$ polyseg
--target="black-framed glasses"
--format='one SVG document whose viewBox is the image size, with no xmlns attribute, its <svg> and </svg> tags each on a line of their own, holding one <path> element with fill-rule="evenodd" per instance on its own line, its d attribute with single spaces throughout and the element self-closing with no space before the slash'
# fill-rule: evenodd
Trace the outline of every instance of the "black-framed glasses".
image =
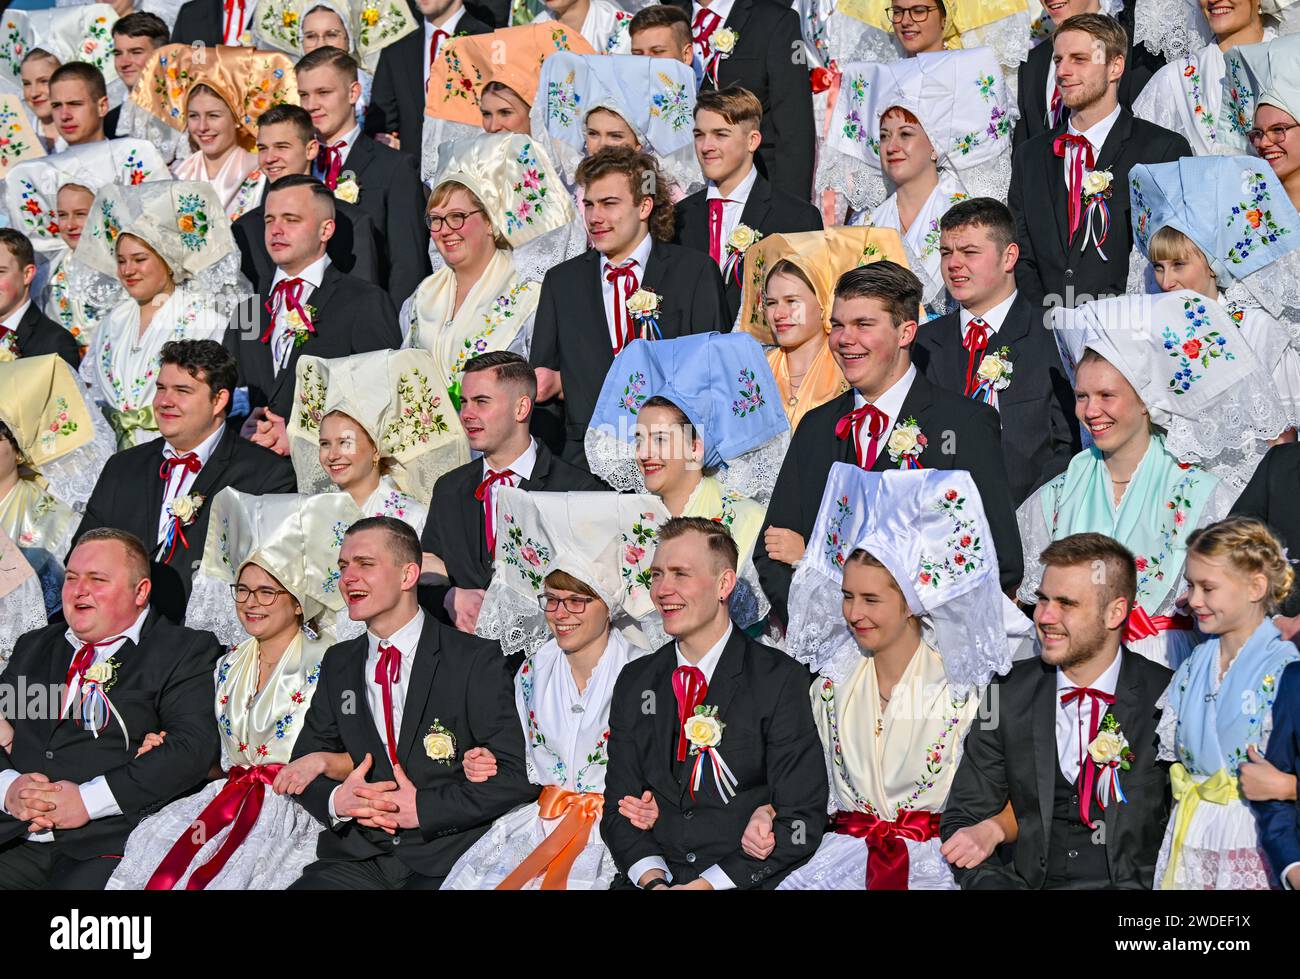
<svg viewBox="0 0 1300 979">
<path fill-rule="evenodd" d="M 289 593 L 285 590 L 266 587 L 250 588 L 241 584 L 230 584 L 230 589 L 235 602 L 240 605 L 248 602 L 250 597 L 254 598 L 257 605 L 264 607 L 271 606 L 280 595 Z"/>
<path fill-rule="evenodd" d="M 562 598 L 552 595 L 543 594 L 538 596 L 538 605 L 545 612 L 554 613 L 562 603 L 564 607 L 571 614 L 580 615 L 585 611 L 592 598 L 583 596 L 573 596 Z"/>
<path fill-rule="evenodd" d="M 919 6 L 905 7 L 889 5 L 885 8 L 893 24 L 898 24 L 902 22 L 905 15 L 910 15 L 912 22 L 919 24 L 927 19 L 930 12 L 939 10 L 937 6 Z"/>
<path fill-rule="evenodd" d="M 1247 132 L 1247 139 L 1251 146 L 1258 147 L 1263 141 L 1263 137 L 1267 135 L 1272 145 L 1280 146 L 1284 144 L 1287 138 L 1287 134 L 1290 130 L 1299 127 L 1300 123 L 1294 123 L 1289 125 L 1280 124 L 1264 129 L 1253 128 Z"/>
<path fill-rule="evenodd" d="M 456 231 L 461 229 L 470 215 L 483 212 L 479 208 L 468 212 L 456 211 L 449 212 L 445 215 L 426 215 L 425 222 L 430 231 L 436 233 L 440 231 L 444 224 L 451 230 Z"/>
</svg>

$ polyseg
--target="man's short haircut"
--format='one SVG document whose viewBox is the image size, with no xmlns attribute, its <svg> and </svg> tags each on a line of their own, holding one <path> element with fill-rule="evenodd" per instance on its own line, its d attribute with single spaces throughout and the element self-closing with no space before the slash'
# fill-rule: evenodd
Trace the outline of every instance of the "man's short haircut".
<svg viewBox="0 0 1300 979">
<path fill-rule="evenodd" d="M 373 530 L 385 531 L 387 547 L 398 565 L 415 564 L 422 565 L 422 551 L 420 541 L 413 528 L 403 520 L 387 516 L 373 516 L 363 518 L 355 522 L 347 529 L 345 536 Z"/>
<path fill-rule="evenodd" d="M 836 284 L 835 299 L 874 298 L 882 304 L 888 313 L 895 328 L 901 327 L 905 322 L 917 320 L 923 290 L 919 279 L 908 268 L 891 261 L 883 260 L 850 270 L 842 275 Z"/>
<path fill-rule="evenodd" d="M 329 219 L 334 220 L 336 210 L 334 194 L 321 180 L 310 174 L 286 174 L 269 186 L 266 191 L 264 201 L 268 200 L 272 193 L 299 187 L 309 187 L 313 202 L 326 211 L 326 215 Z"/>
<path fill-rule="evenodd" d="M 705 110 L 718 114 L 730 125 L 748 124 L 755 129 L 760 128 L 763 114 L 761 102 L 751 91 L 736 84 L 732 84 L 721 90 L 710 89 L 699 94 L 696 101 L 695 114 Z"/>
<path fill-rule="evenodd" d="M 133 578 L 132 585 L 136 584 L 141 580 L 150 578 L 150 557 L 145 545 L 135 534 L 125 530 L 109 527 L 100 527 L 89 530 L 79 538 L 73 550 L 84 544 L 102 541 L 112 541 L 121 544 L 127 553 L 128 561 Z"/>
<path fill-rule="evenodd" d="M 642 31 L 655 28 L 666 27 L 672 30 L 676 43 L 683 47 L 692 41 L 691 21 L 686 12 L 679 7 L 667 4 L 655 4 L 643 8 L 632 17 L 628 27 L 628 38 Z"/>
<path fill-rule="evenodd" d="M 1015 220 L 1005 204 L 993 198 L 977 197 L 962 201 L 952 206 L 940 219 L 940 231 L 944 232 L 969 227 L 983 228 L 1000 250 L 1004 251 L 1016 238 Z"/>
<path fill-rule="evenodd" d="M 295 70 L 296 74 L 324 67 L 329 67 L 341 74 L 348 85 L 358 80 L 358 63 L 348 52 L 329 46 L 322 46 L 303 56 L 297 63 Z"/>
<path fill-rule="evenodd" d="M 1083 32 L 1102 44 L 1104 49 L 1107 63 L 1117 58 L 1128 58 L 1129 40 L 1127 32 L 1118 20 L 1106 14 L 1100 13 L 1085 13 L 1070 17 L 1057 28 L 1055 33 L 1057 37 L 1064 32 L 1073 30 Z"/>
<path fill-rule="evenodd" d="M 12 256 L 17 259 L 22 268 L 36 264 L 35 253 L 30 241 L 25 235 L 13 228 L 1 228 L 0 233 L 0 244 L 4 245 Z"/>
<path fill-rule="evenodd" d="M 259 132 L 265 126 L 287 124 L 293 127 L 296 134 L 305 145 L 317 136 L 310 114 L 300 106 L 287 103 L 278 103 L 267 110 L 258 119 Z"/>
<path fill-rule="evenodd" d="M 654 157 L 646 153 L 622 146 L 604 148 L 581 162 L 576 171 L 576 183 L 584 189 L 590 184 L 611 174 L 622 174 L 627 179 L 634 204 L 649 196 L 654 203 L 648 222 L 651 236 L 658 241 L 667 242 L 672 239 L 674 227 L 674 207 L 668 192 L 668 181 L 664 178 Z"/>
<path fill-rule="evenodd" d="M 72 61 L 61 65 L 51 74 L 50 81 L 51 90 L 56 83 L 63 81 L 77 80 L 83 82 L 86 86 L 92 99 L 97 101 L 108 96 L 104 77 L 98 68 L 88 63 L 79 61 Z"/>
<path fill-rule="evenodd" d="M 1134 556 L 1126 547 L 1113 538 L 1099 533 L 1088 532 L 1071 535 L 1052 542 L 1040 555 L 1040 563 L 1045 567 L 1074 567 L 1086 565 L 1094 569 L 1093 580 L 1105 588 L 1103 604 L 1107 604 L 1116 598 L 1124 598 L 1131 610 L 1135 603 L 1137 576 Z"/>
<path fill-rule="evenodd" d="M 693 532 L 703 535 L 716 569 L 737 571 L 738 565 L 738 547 L 728 528 L 722 523 L 703 517 L 676 517 L 668 520 L 662 524 L 659 533 L 659 545 Z"/>
<path fill-rule="evenodd" d="M 238 377 L 238 365 L 232 354 L 219 342 L 209 339 L 182 339 L 169 341 L 163 344 L 160 354 L 160 365 L 173 365 L 182 369 L 198 380 L 205 382 L 211 388 L 211 398 L 215 401 L 220 390 L 226 390 L 232 400 Z"/>
<path fill-rule="evenodd" d="M 535 372 L 526 359 L 517 353 L 505 350 L 485 352 L 467 360 L 463 371 L 463 375 L 484 371 L 495 371 L 495 377 L 498 382 L 512 385 L 535 403 L 537 396 L 537 381 Z"/>
<path fill-rule="evenodd" d="M 57 55 L 43 48 L 36 47 L 28 50 L 19 63 L 19 70 L 29 62 L 41 59 L 48 59 L 54 61 L 57 68 L 61 63 Z"/>
<path fill-rule="evenodd" d="M 111 34 L 135 38 L 146 37 L 152 41 L 154 49 L 170 41 L 170 32 L 165 21 L 155 14 L 144 11 L 137 11 L 120 18 L 112 25 Z"/>
</svg>

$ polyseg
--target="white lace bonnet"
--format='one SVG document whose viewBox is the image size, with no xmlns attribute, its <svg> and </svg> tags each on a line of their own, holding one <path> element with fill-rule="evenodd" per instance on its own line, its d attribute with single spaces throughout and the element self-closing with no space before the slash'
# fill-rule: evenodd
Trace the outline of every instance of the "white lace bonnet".
<svg viewBox="0 0 1300 979">
<path fill-rule="evenodd" d="M 1137 0 L 1134 15 L 1133 44 L 1141 43 L 1150 51 L 1172 63 L 1217 41 L 1202 11 L 1200 0 Z M 1287 34 L 1295 30 L 1300 9 L 1293 0 L 1263 0 L 1259 4 L 1266 31 Z"/>
<path fill-rule="evenodd" d="M 297 362 L 294 403 L 286 425 L 299 491 L 320 493 L 332 489 L 332 484 L 319 461 L 319 433 L 322 420 L 332 411 L 340 411 L 358 422 L 391 466 L 390 474 L 400 490 L 424 504 L 430 499 L 434 483 L 444 473 L 469 461 L 468 443 L 430 352 L 414 348 L 399 350 L 382 350 L 331 359 L 303 355 Z"/>
<path fill-rule="evenodd" d="M 942 0 L 948 16 L 943 38 L 945 48 L 951 50 L 970 49 L 984 45 L 993 49 L 1001 73 L 1012 72 L 1027 58 L 1031 39 L 1029 3 L 1025 0 Z M 821 15 L 825 23 L 826 46 L 831 57 L 842 65 L 857 61 L 886 62 L 906 58 L 905 52 L 896 40 L 888 11 L 890 4 L 881 0 L 836 0 L 831 11 Z M 822 7 L 830 6 L 822 0 Z"/>
<path fill-rule="evenodd" d="M 19 638 L 27 632 L 43 627 L 47 622 L 47 615 L 40 581 L 20 547 L 0 527 L 0 668 L 7 662 Z"/>
<path fill-rule="evenodd" d="M 3 14 L 4 31 L 0 35 L 0 73 L 21 85 L 20 70 L 22 60 L 31 49 L 40 48 L 55 56 L 61 64 L 80 61 L 93 65 L 104 76 L 110 105 L 120 105 L 127 93 L 126 87 L 117 76 L 112 55 L 114 45 L 110 29 L 119 18 L 113 7 L 105 3 L 92 3 L 77 6 L 36 10 L 7 9 Z"/>
<path fill-rule="evenodd" d="M 993 675 L 1007 673 L 1012 661 L 996 552 L 979 493 L 968 472 L 929 469 L 870 472 L 838 462 L 832 466 L 806 552 L 794 576 L 790 589 L 787 652 L 802 663 L 838 682 L 846 679 L 862 654 L 843 617 L 841 587 L 845 562 L 853 551 L 862 548 L 886 566 L 902 592 L 911 612 L 921 618 L 925 637 L 941 655 L 949 683 L 959 697 L 988 682 Z"/>
<path fill-rule="evenodd" d="M 254 37 L 260 47 L 278 50 L 298 58 L 304 53 L 302 37 L 303 23 L 308 15 L 318 8 L 324 8 L 336 14 L 344 25 L 349 52 L 367 71 L 374 72 L 382 49 L 418 29 L 409 5 L 401 0 L 279 0 L 258 0 L 251 25 Z"/>
</svg>

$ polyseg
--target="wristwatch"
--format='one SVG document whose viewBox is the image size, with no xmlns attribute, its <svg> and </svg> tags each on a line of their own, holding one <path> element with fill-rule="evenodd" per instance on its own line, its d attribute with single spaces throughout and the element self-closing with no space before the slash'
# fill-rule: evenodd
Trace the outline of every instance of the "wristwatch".
<svg viewBox="0 0 1300 979">
<path fill-rule="evenodd" d="M 661 876 L 656 878 L 653 878 L 644 885 L 640 889 L 647 890 L 655 889 L 657 887 L 668 887 L 670 886 L 667 880 Z"/>
</svg>

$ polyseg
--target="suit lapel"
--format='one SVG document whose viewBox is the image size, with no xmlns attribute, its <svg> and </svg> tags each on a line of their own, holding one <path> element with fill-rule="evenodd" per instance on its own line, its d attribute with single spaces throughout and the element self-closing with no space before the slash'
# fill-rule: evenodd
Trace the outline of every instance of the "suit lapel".
<svg viewBox="0 0 1300 979">
<path fill-rule="evenodd" d="M 1068 190 L 1065 178 L 1065 159 L 1054 154 L 1055 139 L 1067 132 L 1068 122 L 1064 121 L 1051 131 L 1051 141 L 1048 148 L 1048 161 L 1047 188 L 1058 231 L 1058 240 L 1069 243 L 1069 226 L 1067 194 Z"/>
<path fill-rule="evenodd" d="M 147 487 L 147 511 L 141 526 L 147 532 L 141 535 L 151 553 L 159 538 L 157 529 L 161 514 L 166 486 L 166 481 L 161 476 L 161 470 L 165 440 L 159 437 L 151 442 L 152 450 L 149 454 L 148 469 L 144 476 Z"/>
<path fill-rule="evenodd" d="M 918 371 L 915 376 L 901 407 L 897 418 L 890 419 L 891 428 L 900 424 L 906 419 L 916 417 L 923 434 L 925 434 L 926 412 L 932 402 L 932 387 L 929 381 Z M 890 459 L 885 442 L 883 440 L 878 448 L 878 453 L 871 470 L 881 472 L 898 467 L 898 463 Z M 923 455 L 921 460 L 923 468 L 935 468 L 926 464 Z"/>
<path fill-rule="evenodd" d="M 229 476 L 229 467 L 234 454 L 236 435 L 231 428 L 226 428 L 207 463 L 202 467 L 195 479 L 191 492 L 203 496 L 206 501 L 211 499 L 212 491 L 218 480 L 225 476 Z"/>
<path fill-rule="evenodd" d="M 341 275 L 331 262 L 325 268 L 320 287 L 314 289 L 303 305 L 314 307 L 316 311 L 315 320 L 316 336 L 307 340 L 301 345 L 294 345 L 291 349 L 289 361 L 276 375 L 269 397 L 270 403 L 277 403 L 287 384 L 291 398 L 296 381 L 296 365 L 301 356 L 305 353 L 317 355 L 316 350 L 310 348 L 320 344 L 322 339 L 320 330 L 332 328 L 325 322 L 329 302 L 341 278 Z M 345 351 L 338 355 L 347 355 Z"/>
<path fill-rule="evenodd" d="M 715 668 L 704 701 L 707 706 L 717 709 L 717 716 L 725 725 L 728 715 L 728 709 L 734 696 L 741 684 L 740 678 L 744 665 L 745 637 L 738 627 L 733 626 L 731 634 Z M 682 794 L 686 793 L 690 787 L 692 770 L 698 757 L 688 754 L 686 761 L 675 765 Z M 701 788 L 709 783 L 702 777 Z M 676 701 L 674 694 L 673 705 L 675 711 Z M 674 742 L 672 751 L 677 750 Z"/>
<path fill-rule="evenodd" d="M 771 210 L 771 187 L 769 183 L 761 174 L 757 174 L 754 184 L 742 210 L 741 223 L 752 229 L 761 230 L 766 224 L 768 216 Z"/>
<path fill-rule="evenodd" d="M 370 707 L 369 698 L 369 686 L 370 678 L 366 676 L 366 664 L 369 647 L 369 638 L 364 634 L 353 641 L 359 646 L 347 669 L 352 678 L 348 688 L 357 692 L 357 709 L 351 712 L 343 711 L 342 716 L 359 725 L 363 750 L 358 754 L 370 753 L 375 770 L 385 765 L 391 773 L 391 763 L 380 736 L 378 726 L 383 720 L 377 721 Z M 345 736 L 342 740 L 346 746 L 347 740 Z"/>
<path fill-rule="evenodd" d="M 682 216 L 681 245 L 697 250 L 707 252 L 709 245 L 707 188 L 683 202 Z"/>
<path fill-rule="evenodd" d="M 29 345 L 42 314 L 39 309 L 36 302 L 32 301 L 25 312 L 23 316 L 13 329 L 16 336 L 17 345 L 20 352 Z"/>
<path fill-rule="evenodd" d="M 547 481 L 553 464 L 553 455 L 545 445 L 538 441 L 535 461 L 531 476 L 520 481 L 519 488 L 525 490 L 545 490 Z"/>
<path fill-rule="evenodd" d="M 588 308 L 588 314 L 577 318 L 579 328 L 584 327 L 592 332 L 588 341 L 592 346 L 592 355 L 598 363 L 606 367 L 612 362 L 612 345 L 610 341 L 611 326 L 606 313 L 602 285 L 605 260 L 599 251 L 593 248 L 582 254 L 583 261 L 577 267 L 582 281 L 577 284 L 581 300 Z"/>
<path fill-rule="evenodd" d="M 1018 294 L 1008 311 L 1007 315 L 998 331 L 990 340 L 990 347 L 997 346 L 1008 346 L 1015 350 L 1015 345 L 1027 337 L 1030 329 L 1032 313 L 1027 304 Z"/>
<path fill-rule="evenodd" d="M 351 170 L 361 191 L 361 197 L 365 196 L 365 190 L 363 177 L 374 157 L 374 145 L 372 139 L 367 135 L 363 133 L 349 152 L 344 165 L 344 172 Z"/>
<path fill-rule="evenodd" d="M 1042 821 L 1043 845 L 1045 854 L 1050 840 L 1052 811 L 1054 803 L 1056 773 L 1059 768 L 1056 746 L 1056 670 L 1043 665 L 1031 706 L 1032 737 L 1035 768 L 1035 787 Z"/>
<path fill-rule="evenodd" d="M 1144 712 L 1141 681 L 1134 664 L 1137 654 L 1123 650 L 1120 673 L 1116 686 L 1116 698 L 1111 712 L 1122 729 L 1133 730 Z M 1121 855 L 1118 849 L 1120 837 L 1118 830 L 1124 816 L 1125 804 L 1112 800 L 1111 805 L 1104 811 L 1105 827 L 1104 839 L 1108 865 L 1112 880 L 1121 879 L 1123 869 L 1116 866 Z"/>
<path fill-rule="evenodd" d="M 439 659 L 438 654 L 439 644 L 437 627 L 430 617 L 426 616 L 422 629 L 418 647 L 413 663 L 402 715 L 403 722 L 396 756 L 404 764 L 421 729 L 426 705 L 432 689 L 432 682 L 438 666 Z"/>
</svg>

